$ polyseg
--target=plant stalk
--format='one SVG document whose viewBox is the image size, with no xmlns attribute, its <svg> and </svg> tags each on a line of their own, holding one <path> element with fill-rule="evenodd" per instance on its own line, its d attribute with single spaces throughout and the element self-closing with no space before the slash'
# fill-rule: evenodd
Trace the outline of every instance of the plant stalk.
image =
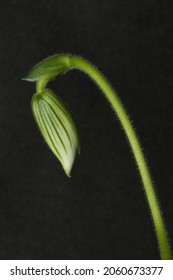
<svg viewBox="0 0 173 280">
<path fill-rule="evenodd" d="M 159 249 L 161 257 L 161 259 L 166 260 L 172 259 L 171 254 L 167 232 L 165 225 L 164 219 L 159 204 L 149 170 L 147 165 L 146 160 L 141 147 L 136 133 L 129 118 L 129 117 L 120 100 L 117 93 L 111 86 L 105 77 L 101 74 L 102 73 L 86 60 L 82 58 L 75 56 L 69 56 L 70 60 L 71 68 L 76 68 L 87 74 L 97 84 L 104 94 L 117 116 L 124 130 L 127 137 L 135 158 L 136 162 L 144 187 L 145 192 L 150 210 L 151 214 L 154 224 Z"/>
</svg>

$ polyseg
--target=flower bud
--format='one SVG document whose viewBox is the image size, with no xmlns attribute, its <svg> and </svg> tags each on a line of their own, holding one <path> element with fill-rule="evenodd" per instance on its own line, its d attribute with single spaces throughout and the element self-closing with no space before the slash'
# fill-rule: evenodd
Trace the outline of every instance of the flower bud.
<svg viewBox="0 0 173 280">
<path fill-rule="evenodd" d="M 70 177 L 70 174 L 76 154 L 77 150 L 80 151 L 80 147 L 79 138 L 75 123 L 71 114 L 66 106 L 50 89 L 45 89 L 44 91 L 35 94 L 32 99 L 32 109 L 34 117 L 42 135 L 49 147 L 61 163 L 66 174 Z"/>
<path fill-rule="evenodd" d="M 22 79 L 28 81 L 35 82 L 41 80 L 46 80 L 48 81 L 54 79 L 59 75 L 63 74 L 70 69 L 71 65 L 70 64 L 70 56 L 68 55 L 62 55 L 58 54 L 49 57 L 43 60 L 32 68 L 31 71 Z"/>
</svg>

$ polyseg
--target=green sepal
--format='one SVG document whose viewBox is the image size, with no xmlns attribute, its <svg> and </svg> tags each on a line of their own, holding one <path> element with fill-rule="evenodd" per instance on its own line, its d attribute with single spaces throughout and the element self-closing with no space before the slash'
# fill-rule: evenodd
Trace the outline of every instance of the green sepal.
<svg viewBox="0 0 173 280">
<path fill-rule="evenodd" d="M 80 150 L 80 144 L 79 137 L 75 123 L 75 122 L 69 110 L 66 105 L 62 102 L 60 98 L 55 95 L 50 89 L 46 89 L 43 91 L 35 94 L 32 99 L 32 109 L 34 117 L 42 135 L 49 147 L 61 163 L 64 170 L 66 174 L 70 177 L 71 170 L 76 156 L 76 152 Z"/>
<path fill-rule="evenodd" d="M 70 63 L 70 57 L 69 55 L 65 55 L 57 54 L 52 56 L 51 56 L 43 60 L 39 63 L 34 66 L 30 71 L 23 79 L 24 80 L 30 81 L 32 82 L 36 82 L 40 80 L 46 80 L 48 81 L 54 79 L 59 75 L 63 74 L 69 70 L 71 66 Z"/>
</svg>

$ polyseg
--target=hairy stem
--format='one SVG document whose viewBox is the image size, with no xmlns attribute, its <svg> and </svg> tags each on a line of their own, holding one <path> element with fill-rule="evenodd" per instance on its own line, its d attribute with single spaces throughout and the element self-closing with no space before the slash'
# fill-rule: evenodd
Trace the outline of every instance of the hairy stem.
<svg viewBox="0 0 173 280">
<path fill-rule="evenodd" d="M 161 257 L 163 260 L 167 260 L 171 259 L 171 252 L 170 248 L 166 229 L 164 221 L 162 214 L 152 181 L 150 173 L 143 153 L 137 136 L 135 131 L 130 121 L 129 117 L 124 108 L 117 94 L 110 85 L 104 76 L 91 64 L 87 61 L 82 58 L 74 56 L 70 56 L 71 68 L 76 68 L 84 72 L 89 75 L 92 79 L 99 87 L 103 92 L 107 100 L 108 100 L 119 119 L 127 137 L 134 155 L 144 187 L 147 199 L 151 214 L 153 220 L 157 238 L 159 248 Z"/>
</svg>

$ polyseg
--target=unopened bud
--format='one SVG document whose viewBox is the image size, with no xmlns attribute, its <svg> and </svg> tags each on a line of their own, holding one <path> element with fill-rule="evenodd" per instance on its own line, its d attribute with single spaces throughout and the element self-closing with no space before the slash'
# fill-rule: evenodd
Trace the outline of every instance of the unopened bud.
<svg viewBox="0 0 173 280">
<path fill-rule="evenodd" d="M 66 106 L 51 90 L 45 89 L 44 91 L 35 94 L 32 99 L 32 109 L 35 119 L 43 137 L 50 148 L 55 155 L 61 163 L 66 174 L 70 177 L 70 173 L 73 165 L 77 150 L 80 151 L 80 147 L 79 138 L 75 123 L 73 118 L 71 114 Z"/>
</svg>

